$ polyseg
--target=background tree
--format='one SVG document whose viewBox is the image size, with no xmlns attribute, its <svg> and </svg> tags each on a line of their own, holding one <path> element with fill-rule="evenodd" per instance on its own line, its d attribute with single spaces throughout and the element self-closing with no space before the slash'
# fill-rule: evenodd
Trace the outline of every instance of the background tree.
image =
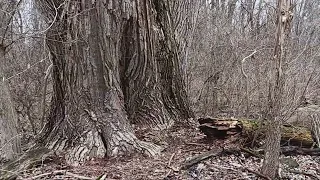
<svg viewBox="0 0 320 180">
<path fill-rule="evenodd" d="M 190 71 L 189 90 L 192 103 L 197 115 L 247 117 L 257 119 L 274 119 L 270 115 L 276 115 L 279 121 L 285 120 L 292 121 L 292 117 L 300 118 L 295 114 L 298 107 L 307 106 L 302 102 L 305 98 L 315 104 L 319 96 L 315 94 L 320 90 L 315 86 L 319 80 L 319 34 L 315 34 L 320 30 L 318 25 L 319 19 L 319 1 L 295 1 L 292 12 L 294 17 L 292 21 L 292 27 L 298 26 L 297 30 L 292 28 L 291 38 L 286 39 L 283 50 L 282 77 L 281 98 L 275 98 L 280 101 L 279 112 L 270 113 L 270 97 L 274 98 L 274 88 L 276 79 L 275 72 L 269 68 L 275 68 L 274 61 L 270 60 L 274 55 L 274 48 L 275 40 L 274 35 L 277 30 L 276 20 L 277 14 L 277 1 L 238 1 L 234 7 L 231 0 L 224 3 L 220 1 L 212 1 L 201 6 L 200 17 L 195 36 L 196 41 L 193 46 L 189 62 Z M 301 19 L 305 19 L 306 25 L 301 27 Z M 232 19 L 228 22 L 228 12 Z M 307 119 L 300 119 L 307 122 Z M 304 30 L 299 31 L 299 27 Z"/>
<path fill-rule="evenodd" d="M 8 49 L 8 45 L 10 45 L 12 40 L 10 34 L 12 31 L 12 22 L 17 10 L 17 8 L 20 2 L 12 1 L 9 2 L 2 0 L 0 2 L 0 55 L 0 75 L 1 79 L 0 86 L 0 144 L 0 160 L 9 160 L 16 156 L 20 151 L 20 137 L 18 133 L 17 120 L 17 116 L 12 102 L 11 97 L 7 83 L 5 79 L 4 67 L 6 59 L 5 56 Z"/>
</svg>

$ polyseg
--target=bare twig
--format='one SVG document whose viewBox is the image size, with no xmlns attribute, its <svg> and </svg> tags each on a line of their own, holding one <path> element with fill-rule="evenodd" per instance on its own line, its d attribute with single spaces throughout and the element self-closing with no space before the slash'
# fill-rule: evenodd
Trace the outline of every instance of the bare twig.
<svg viewBox="0 0 320 180">
<path fill-rule="evenodd" d="M 169 160 L 168 165 L 169 166 L 170 166 L 174 156 L 175 156 L 175 153 L 173 153 Z"/>
<path fill-rule="evenodd" d="M 247 78 L 248 78 L 248 77 L 244 70 L 244 64 L 247 59 L 251 57 L 256 53 L 257 53 L 257 50 L 254 50 L 251 54 L 245 57 L 241 60 L 241 71 L 244 77 Z"/>
<path fill-rule="evenodd" d="M 248 76 L 245 72 L 244 69 L 244 64 L 247 59 L 251 57 L 256 53 L 257 53 L 257 50 L 254 50 L 251 54 L 242 59 L 241 64 L 241 71 L 244 77 L 245 77 L 245 81 L 246 95 L 246 117 L 250 116 L 249 115 L 249 88 L 248 85 L 249 87 L 248 83 L 249 84 L 248 80 Z"/>
</svg>

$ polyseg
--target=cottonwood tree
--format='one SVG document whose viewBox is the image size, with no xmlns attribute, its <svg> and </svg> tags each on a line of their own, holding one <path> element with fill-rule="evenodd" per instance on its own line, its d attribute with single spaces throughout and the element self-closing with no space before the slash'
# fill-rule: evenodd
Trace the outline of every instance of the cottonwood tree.
<svg viewBox="0 0 320 180">
<path fill-rule="evenodd" d="M 134 134 L 130 122 L 141 126 L 154 127 L 160 129 L 170 127 L 175 121 L 187 119 L 193 115 L 188 102 L 179 55 L 179 46 L 176 40 L 169 8 L 168 1 L 149 0 L 145 1 L 140 0 L 82 1 L 45 0 L 37 2 L 39 8 L 49 25 L 46 35 L 47 43 L 52 58 L 53 95 L 50 114 L 40 142 L 53 149 L 59 149 L 70 150 L 66 158 L 71 162 L 78 162 L 93 157 L 113 156 L 130 153 L 136 151 L 143 151 L 154 156 L 159 150 L 157 146 L 138 140 Z"/>
<path fill-rule="evenodd" d="M 1 76 L 0 85 L 0 160 L 9 160 L 15 157 L 20 151 L 20 139 L 19 135 L 17 131 L 17 122 L 16 124 L 17 118 L 16 113 L 12 103 L 10 93 L 7 84 L 5 80 L 4 67 L 6 59 L 5 54 L 6 56 L 7 50 L 7 46 L 11 43 L 10 39 L 11 25 L 13 18 L 17 10 L 19 3 L 15 1 L 8 2 L 4 0 L 1 0 L 0 3 L 0 55 L 0 78 Z"/>
</svg>

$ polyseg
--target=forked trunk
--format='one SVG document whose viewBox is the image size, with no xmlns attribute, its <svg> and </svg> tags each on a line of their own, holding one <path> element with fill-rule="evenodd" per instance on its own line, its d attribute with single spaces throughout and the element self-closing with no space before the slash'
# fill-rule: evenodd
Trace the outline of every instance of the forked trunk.
<svg viewBox="0 0 320 180">
<path fill-rule="evenodd" d="M 150 1 L 135 0 L 126 3 L 113 0 L 104 4 L 100 1 L 94 2 L 84 1 L 80 4 L 76 1 L 68 1 L 68 3 L 48 1 L 39 2 L 39 6 L 48 19 L 54 22 L 47 33 L 47 43 L 52 56 L 53 70 L 53 95 L 50 115 L 41 140 L 46 146 L 56 150 L 68 150 L 67 161 L 77 163 L 93 157 L 115 156 L 140 151 L 153 156 L 161 150 L 158 146 L 138 140 L 134 134 L 128 119 L 127 113 L 131 122 L 149 126 L 154 126 L 160 129 L 170 127 L 175 120 L 189 118 L 192 114 L 188 105 L 174 36 L 171 31 L 163 25 L 170 20 L 162 13 L 169 14 L 164 10 L 165 4 L 160 5 L 161 9 L 156 9 L 158 14 L 151 13 L 154 6 Z M 57 17 L 50 9 L 55 10 L 55 7 L 59 7 Z"/>
</svg>

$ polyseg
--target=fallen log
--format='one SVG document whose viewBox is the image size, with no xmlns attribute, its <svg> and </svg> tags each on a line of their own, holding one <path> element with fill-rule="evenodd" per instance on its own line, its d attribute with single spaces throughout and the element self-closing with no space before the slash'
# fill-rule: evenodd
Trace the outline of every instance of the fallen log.
<svg viewBox="0 0 320 180">
<path fill-rule="evenodd" d="M 254 146 L 260 146 L 262 141 L 264 140 L 264 136 L 266 131 L 266 128 L 262 121 L 246 119 L 222 118 L 215 118 L 207 117 L 205 118 L 199 118 L 198 121 L 200 124 L 199 128 L 201 132 L 203 132 L 209 139 L 213 138 L 217 138 L 221 139 L 236 135 L 240 135 L 240 138 L 244 140 L 244 144 Z M 281 131 L 281 142 L 282 146 L 295 146 L 311 148 L 315 143 L 315 142 L 311 132 L 308 128 L 298 126 L 286 125 L 288 124 L 282 126 Z"/>
<path fill-rule="evenodd" d="M 281 147 L 281 150 L 282 154 L 287 155 L 294 155 L 298 154 L 301 155 L 305 155 L 320 156 L 320 148 L 316 148 L 312 149 L 308 148 L 304 148 L 293 146 L 284 146 L 286 147 Z"/>
</svg>

